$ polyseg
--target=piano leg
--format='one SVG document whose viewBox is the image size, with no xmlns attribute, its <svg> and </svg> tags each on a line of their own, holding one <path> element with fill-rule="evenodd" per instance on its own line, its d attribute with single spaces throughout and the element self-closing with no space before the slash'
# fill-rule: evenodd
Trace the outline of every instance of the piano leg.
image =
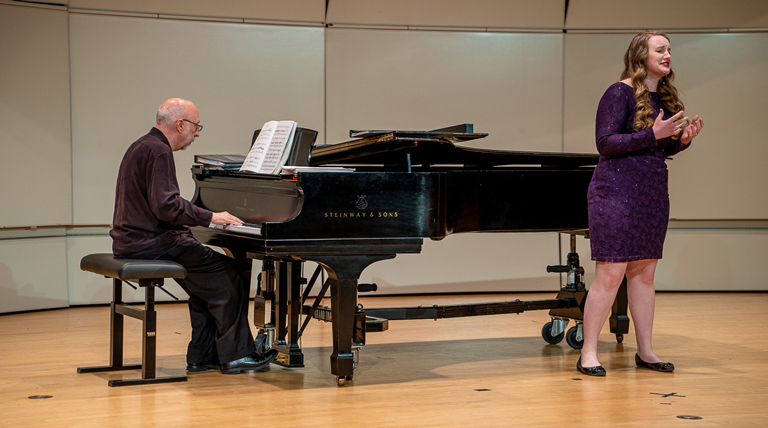
<svg viewBox="0 0 768 428">
<path fill-rule="evenodd" d="M 352 350 L 352 340 L 354 325 L 354 314 L 357 303 L 357 279 L 332 279 L 330 283 L 331 293 L 331 304 L 333 339 L 334 350 L 330 358 L 332 373 L 337 376 L 337 382 L 341 387 L 347 380 L 351 380 L 354 370 L 354 356 Z"/>
<path fill-rule="evenodd" d="M 628 304 L 627 285 L 627 278 L 625 276 L 619 288 L 612 309 L 612 313 L 610 317 L 610 331 L 615 334 L 618 343 L 623 343 L 624 334 L 628 334 L 629 330 Z"/>
<path fill-rule="evenodd" d="M 352 380 L 355 362 L 352 348 L 355 317 L 355 312 L 357 305 L 357 286 L 360 275 L 365 268 L 374 262 L 394 258 L 397 254 L 384 254 L 380 255 L 326 256 L 314 256 L 310 259 L 320 264 L 327 270 L 331 291 L 331 311 L 333 339 L 333 352 L 330 358 L 332 374 L 336 375 L 337 385 L 342 386 L 348 381 Z"/>
</svg>

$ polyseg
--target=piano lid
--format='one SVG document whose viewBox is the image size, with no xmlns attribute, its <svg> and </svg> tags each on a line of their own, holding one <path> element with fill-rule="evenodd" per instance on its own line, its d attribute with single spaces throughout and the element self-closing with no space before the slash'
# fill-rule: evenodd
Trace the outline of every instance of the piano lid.
<svg viewBox="0 0 768 428">
<path fill-rule="evenodd" d="M 469 132 L 455 132 L 456 126 L 432 131 L 350 131 L 351 135 L 365 136 L 359 139 L 337 144 L 314 147 L 310 155 L 310 165 L 314 166 L 338 164 L 349 165 L 401 165 L 409 167 L 415 165 L 463 165 L 469 167 L 488 167 L 510 165 L 539 165 L 549 167 L 595 166 L 600 157 L 596 154 L 511 151 L 455 146 L 454 142 L 465 141 L 484 137 L 489 134 L 473 133 L 471 125 L 464 125 Z"/>
</svg>

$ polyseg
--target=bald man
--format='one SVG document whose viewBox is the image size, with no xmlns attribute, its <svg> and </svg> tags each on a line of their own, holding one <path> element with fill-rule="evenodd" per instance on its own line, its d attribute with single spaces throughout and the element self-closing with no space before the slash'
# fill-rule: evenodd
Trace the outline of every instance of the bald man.
<svg viewBox="0 0 768 428">
<path fill-rule="evenodd" d="M 211 223 L 241 225 L 241 221 L 227 212 L 214 213 L 196 206 L 180 196 L 172 151 L 185 150 L 202 131 L 197 107 L 189 101 L 173 97 L 164 102 L 157 111 L 156 126 L 129 147 L 120 166 L 117 182 L 113 226 L 110 235 L 113 239 L 113 254 L 118 258 L 158 259 L 176 261 L 187 268 L 187 278 L 176 280 L 187 293 L 192 333 L 187 353 L 187 371 L 203 371 L 219 367 L 225 375 L 258 370 L 267 366 L 278 353 L 274 350 L 261 354 L 257 353 L 247 318 L 247 303 L 250 285 L 246 283 L 231 263 L 231 259 L 213 251 L 193 238 L 188 226 L 207 226 Z"/>
</svg>

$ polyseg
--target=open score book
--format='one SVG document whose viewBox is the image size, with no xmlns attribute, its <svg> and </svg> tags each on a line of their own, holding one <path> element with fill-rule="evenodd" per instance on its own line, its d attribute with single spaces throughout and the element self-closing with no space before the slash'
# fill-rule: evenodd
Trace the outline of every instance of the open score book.
<svg viewBox="0 0 768 428">
<path fill-rule="evenodd" d="M 264 124 L 261 129 L 242 165 L 239 171 L 267 174 L 278 174 L 286 161 L 292 146 L 297 124 L 295 121 L 269 121 Z"/>
</svg>

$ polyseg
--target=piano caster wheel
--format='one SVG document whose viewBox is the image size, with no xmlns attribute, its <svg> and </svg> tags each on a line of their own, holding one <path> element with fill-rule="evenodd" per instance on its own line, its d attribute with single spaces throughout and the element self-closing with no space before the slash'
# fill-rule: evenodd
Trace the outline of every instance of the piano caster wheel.
<svg viewBox="0 0 768 428">
<path fill-rule="evenodd" d="M 345 386 L 346 382 L 352 380 L 352 375 L 347 375 L 349 376 L 337 376 L 336 378 L 336 382 L 339 387 L 341 387 Z"/>
<path fill-rule="evenodd" d="M 556 344 L 561 342 L 564 336 L 564 331 L 554 337 L 551 333 L 552 333 L 553 322 L 550 321 L 545 324 L 542 329 L 542 337 L 547 343 L 552 344 Z"/>
<path fill-rule="evenodd" d="M 574 326 L 567 331 L 566 336 L 566 341 L 569 346 L 574 349 L 582 349 L 583 345 L 583 340 L 581 341 L 577 340 L 578 327 Z"/>
<path fill-rule="evenodd" d="M 616 334 L 616 337 L 617 343 L 622 343 L 624 338 L 624 335 L 622 334 Z"/>
</svg>

